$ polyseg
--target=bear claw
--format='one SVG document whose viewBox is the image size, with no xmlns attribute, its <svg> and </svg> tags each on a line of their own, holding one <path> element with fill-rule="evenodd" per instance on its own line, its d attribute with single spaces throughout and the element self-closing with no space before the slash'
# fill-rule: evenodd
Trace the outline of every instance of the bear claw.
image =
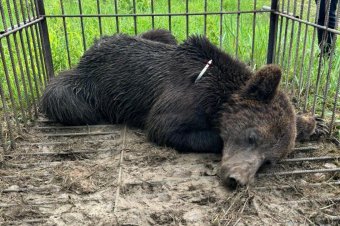
<svg viewBox="0 0 340 226">
<path fill-rule="evenodd" d="M 315 141 L 320 139 L 328 134 L 329 134 L 329 128 L 326 123 L 326 121 L 322 118 L 318 116 L 316 116 L 314 117 L 316 125 L 315 127 L 315 131 L 311 134 L 310 139 L 311 141 Z"/>
</svg>

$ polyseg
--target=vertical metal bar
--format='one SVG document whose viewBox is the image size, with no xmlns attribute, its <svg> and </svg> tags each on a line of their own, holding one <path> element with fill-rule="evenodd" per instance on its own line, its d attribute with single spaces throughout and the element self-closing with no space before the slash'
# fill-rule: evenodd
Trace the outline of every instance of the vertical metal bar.
<svg viewBox="0 0 340 226">
<path fill-rule="evenodd" d="M 68 59 L 69 68 L 71 68 L 71 59 L 70 55 L 69 44 L 67 32 L 66 20 L 65 17 L 62 17 L 63 23 L 64 32 L 65 36 L 66 47 Z M 60 0 L 60 4 L 62 13 L 62 15 L 65 15 L 64 5 L 63 4 L 63 0 Z"/>
<path fill-rule="evenodd" d="M 45 85 L 47 83 L 47 79 L 45 63 L 44 58 L 42 52 L 42 47 L 40 31 L 37 31 L 40 29 L 41 31 L 41 25 L 39 22 L 39 28 L 37 24 L 35 24 L 33 25 L 35 32 L 35 34 L 37 38 L 38 52 L 39 56 L 38 54 L 36 57 L 38 68 L 38 72 L 40 75 L 40 67 L 42 72 L 43 77 L 43 81 Z M 35 10 L 32 3 L 31 5 L 33 14 L 35 15 L 35 11 L 36 11 L 38 15 L 38 7 L 37 4 Z M 40 58 L 40 60 L 38 60 L 38 55 Z"/>
<path fill-rule="evenodd" d="M 252 42 L 251 59 L 251 65 L 254 66 L 254 50 L 255 46 L 256 30 L 256 15 L 257 15 L 255 11 L 257 6 L 257 0 L 254 0 L 254 6 L 253 8 L 254 12 L 253 16 L 252 33 Z M 273 51 L 273 55 L 274 53 L 276 51 Z M 274 45 L 275 47 L 275 44 Z"/>
<path fill-rule="evenodd" d="M 306 91 L 305 100 L 305 104 L 303 108 L 304 112 L 307 109 L 309 93 L 310 86 L 311 80 L 310 82 L 311 75 L 311 71 L 313 66 L 314 56 L 315 37 L 317 28 L 314 27 L 312 38 L 311 49 L 311 53 L 309 61 L 309 66 L 307 76 L 308 76 L 307 80 Z M 316 14 L 315 23 L 317 23 L 319 17 L 320 5 L 320 0 L 317 1 Z"/>
<path fill-rule="evenodd" d="M 136 8 L 136 0 L 133 0 L 133 9 L 134 17 L 133 15 L 134 21 L 134 32 L 136 36 L 137 34 L 137 23 Z"/>
<path fill-rule="evenodd" d="M 83 18 L 82 15 L 83 14 L 82 11 L 82 4 L 81 0 L 78 0 L 78 4 L 80 16 L 81 29 L 82 35 L 83 49 L 85 53 L 86 49 L 86 40 L 84 31 L 85 31 Z"/>
<path fill-rule="evenodd" d="M 285 67 L 285 58 L 287 47 L 287 45 L 286 47 L 288 40 L 287 42 L 288 37 L 287 39 L 288 31 L 288 26 L 290 21 L 287 17 L 286 19 L 285 22 L 286 20 L 284 35 L 284 39 L 282 53 L 282 59 L 281 64 L 284 69 Z M 286 74 L 285 77 L 285 88 L 287 92 L 288 90 L 288 74 Z M 287 7 L 287 13 L 289 12 L 290 4 L 290 0 L 288 0 Z"/>
<path fill-rule="evenodd" d="M 151 4 L 150 2 L 151 6 L 151 10 L 152 18 L 151 16 L 152 22 L 152 29 L 156 28 L 155 27 L 155 23 L 154 8 L 154 0 L 151 0 Z"/>
<path fill-rule="evenodd" d="M 18 45 L 16 45 L 16 49 L 18 60 L 21 77 L 23 87 L 24 91 L 25 98 L 26 100 L 28 117 L 32 119 L 31 108 L 32 107 L 29 98 L 27 86 L 25 78 L 25 74 L 24 71 L 21 57 Z M 14 10 L 17 24 L 20 24 L 20 17 L 18 11 L 18 7 L 15 1 L 16 0 L 13 0 Z M 23 41 L 22 30 L 19 31 L 19 37 L 22 51 L 24 48 Z"/>
<path fill-rule="evenodd" d="M 189 14 L 188 16 L 189 8 L 189 2 L 190 1 L 186 0 L 186 38 L 188 38 L 189 34 Z"/>
<path fill-rule="evenodd" d="M 98 23 L 100 34 L 101 37 L 103 35 L 102 26 L 102 21 L 100 16 L 99 15 L 98 18 Z M 97 1 L 97 11 L 98 15 L 102 14 L 101 13 L 100 1 L 99 0 L 95 0 Z"/>
<path fill-rule="evenodd" d="M 328 30 L 329 26 L 328 24 L 329 20 L 329 15 L 331 0 L 326 0 L 325 4 L 326 3 L 327 4 L 326 7 L 325 12 L 326 14 L 324 22 L 324 25 Z M 321 50 L 323 50 L 325 46 L 327 41 L 326 41 L 328 37 L 328 33 L 329 32 L 325 31 L 323 33 L 321 45 Z M 321 56 L 323 56 L 324 52 L 325 51 L 321 51 L 320 57 Z M 321 60 L 321 57 L 320 58 Z"/>
<path fill-rule="evenodd" d="M 14 117 L 16 124 L 17 127 L 19 131 L 21 130 L 19 121 L 18 120 L 18 115 L 16 109 L 17 107 L 15 102 L 13 93 L 12 88 L 10 84 L 11 83 L 10 80 L 9 73 L 7 68 L 5 56 L 4 54 L 1 39 L 0 42 L 0 53 L 3 64 L 3 67 L 7 84 L 8 88 L 8 91 L 11 103 L 12 106 L 11 106 Z M 1 6 L 1 1 L 0 4 Z"/>
<path fill-rule="evenodd" d="M 291 62 L 292 54 L 292 50 L 294 39 L 294 34 L 295 22 L 293 19 L 292 21 L 290 34 L 290 38 L 288 52 L 287 67 L 286 67 L 289 71 Z M 295 92 L 294 85 L 295 74 L 294 73 L 293 81 L 291 83 L 291 91 L 292 89 L 291 95 L 294 96 L 295 96 Z M 293 15 L 295 16 L 296 13 L 297 1 L 294 1 L 293 10 Z M 299 43 L 299 40 L 297 40 L 297 43 Z M 286 77 L 287 79 L 288 77 L 288 73 Z M 297 51 L 298 53 L 298 48 Z M 299 39 L 299 36 L 298 37 Z M 296 61 L 295 62 L 296 64 Z"/>
<path fill-rule="evenodd" d="M 34 61 L 33 56 L 36 55 L 36 50 L 33 55 L 33 52 L 30 44 L 33 43 L 33 47 L 35 51 L 34 40 L 34 36 L 32 26 L 29 26 L 31 27 L 25 29 L 30 30 L 31 38 L 32 38 L 32 42 L 30 40 L 28 30 L 26 34 L 28 48 L 29 50 L 30 61 L 33 74 L 33 78 L 37 95 L 37 101 L 39 102 L 40 97 L 40 93 L 39 88 L 40 88 L 36 74 L 35 65 Z M 27 12 L 28 20 L 30 23 L 31 19 L 30 12 L 29 13 L 30 8 L 29 5 L 28 0 L 25 1 Z M 40 68 L 38 67 L 40 66 L 36 65 L 38 69 Z"/>
<path fill-rule="evenodd" d="M 240 28 L 239 30 L 240 24 L 240 13 L 239 13 L 237 15 L 237 23 L 236 38 L 236 48 L 235 53 L 237 59 L 238 57 L 239 41 L 239 32 Z M 241 12 L 240 11 L 240 0 L 238 0 L 238 7 L 237 5 L 238 12 Z"/>
<path fill-rule="evenodd" d="M 40 65 L 41 62 L 40 62 L 38 57 L 39 55 L 36 45 L 39 42 L 35 39 L 37 38 L 38 40 L 38 36 L 37 32 L 36 27 L 35 25 L 31 26 L 30 25 L 30 30 L 32 39 L 32 43 L 33 47 L 35 60 L 37 69 L 37 72 L 40 84 L 36 79 L 36 76 L 35 78 L 37 85 L 38 89 L 40 89 L 41 88 L 43 83 L 42 74 L 40 68 L 41 68 Z M 31 8 L 33 16 L 34 17 L 35 10 L 32 8 Z M 27 5 L 27 9 L 29 10 L 29 9 L 28 1 L 26 1 Z M 36 33 L 34 34 L 33 26 L 35 29 Z M 29 11 L 28 12 L 29 17 L 30 18 L 30 15 Z M 32 7 L 33 7 L 32 3 L 31 6 Z M 29 21 L 31 20 L 29 19 Z"/>
<path fill-rule="evenodd" d="M 270 17 L 269 39 L 268 41 L 267 60 L 267 64 L 270 64 L 274 62 L 275 43 L 276 39 L 277 30 L 278 20 L 278 15 L 274 14 L 276 13 L 271 12 Z M 277 11 L 278 7 L 278 0 L 272 0 L 271 3 L 271 10 L 273 11 Z"/>
<path fill-rule="evenodd" d="M 303 49 L 301 61 L 301 64 L 299 74 L 299 82 L 298 87 L 299 85 L 299 91 L 297 99 L 298 105 L 300 105 L 301 96 L 302 92 L 302 90 L 301 88 L 303 83 L 303 79 L 304 77 L 302 72 L 303 72 L 305 58 L 306 52 L 306 46 L 308 31 L 308 26 L 306 23 L 305 30 L 303 44 L 302 50 Z M 306 20 L 309 21 L 311 8 L 311 0 L 309 0 L 308 3 L 307 13 Z M 301 4 L 301 16 L 303 12 L 303 10 L 304 5 L 302 4 Z M 298 57 L 297 55 L 296 57 Z"/>
<path fill-rule="evenodd" d="M 279 27 L 280 29 L 278 37 L 279 38 L 278 42 L 276 46 L 277 46 L 277 50 L 276 59 L 274 55 L 273 57 L 273 62 L 276 62 L 278 65 L 280 61 L 281 51 L 281 47 L 282 35 L 283 37 L 282 33 L 283 29 L 282 30 L 283 26 L 283 19 L 281 16 L 280 21 L 280 25 Z M 282 0 L 281 9 L 282 13 L 284 10 L 284 0 Z M 278 6 L 277 6 L 278 8 L 280 7 Z"/>
<path fill-rule="evenodd" d="M 205 0 L 204 3 L 204 36 L 206 36 L 207 32 L 207 13 L 206 15 L 207 11 L 207 0 Z"/>
<path fill-rule="evenodd" d="M 223 10 L 223 0 L 220 0 L 220 22 L 219 27 L 220 25 L 219 30 L 219 47 L 222 48 L 222 44 L 223 40 L 222 40 L 223 24 L 223 12 L 222 14 Z"/>
<path fill-rule="evenodd" d="M 119 33 L 120 32 L 119 27 L 119 20 L 118 16 L 114 17 L 116 18 L 116 32 Z M 118 12 L 118 4 L 117 0 L 114 0 L 115 9 L 115 13 L 117 16 Z"/>
<path fill-rule="evenodd" d="M 337 83 L 336 92 L 334 97 L 334 101 L 332 111 L 332 116 L 331 121 L 329 127 L 330 133 L 329 133 L 331 136 L 335 120 L 336 110 L 338 106 L 340 101 L 338 101 L 338 100 L 340 96 L 340 74 L 339 74 Z"/>
<path fill-rule="evenodd" d="M 15 85 L 17 93 L 18 101 L 22 117 L 26 125 L 27 120 L 26 119 L 26 115 L 24 110 L 23 101 L 21 94 L 21 91 L 17 72 L 16 68 L 16 64 L 14 58 L 14 51 L 12 51 L 12 48 L 9 36 L 6 36 L 7 46 L 11 63 Z M 9 0 L 6 0 L 8 12 L 8 17 L 10 22 L 10 26 L 14 28 L 13 21 L 10 4 Z M 2 3 L 0 1 L 0 7 L 3 24 L 4 29 L 7 30 L 7 27 Z M 9 73 L 7 69 L 6 64 L 4 64 L 4 68 L 6 76 L 7 82 L 10 83 L 11 79 L 10 81 Z M 17 43 L 16 34 L 13 34 L 13 41 L 17 47 Z M 0 51 L 3 52 L 2 45 Z M 14 97 L 12 97 L 13 99 L 13 103 L 15 102 Z M 20 129 L 19 125 L 18 123 L 18 128 L 20 132 Z M 16 54 L 21 54 L 18 52 L 16 52 Z M 18 115 L 14 116 L 18 118 Z M 8 88 L 10 89 L 10 85 Z M 14 109 L 15 105 L 13 105 Z"/>
<path fill-rule="evenodd" d="M 168 18 L 168 25 L 170 33 L 172 29 L 172 25 L 171 21 L 172 23 L 171 16 L 170 14 Z M 171 14 L 171 0 L 168 0 L 168 13 Z"/>
<path fill-rule="evenodd" d="M 335 51 L 334 45 L 335 45 L 337 39 L 337 35 L 333 35 L 334 39 L 332 43 L 330 57 L 329 56 L 329 61 L 327 73 L 326 82 L 323 98 L 322 110 L 321 117 L 323 117 L 325 112 L 325 108 L 326 106 L 329 89 L 330 81 L 330 77 L 332 69 L 334 53 Z M 336 30 L 338 27 L 339 20 L 340 14 L 340 10 L 337 11 L 335 28 Z"/>
<path fill-rule="evenodd" d="M 318 67 L 316 84 L 315 88 L 315 92 L 313 100 L 312 110 L 313 114 L 315 113 L 315 109 L 318 96 L 321 77 L 321 69 L 323 66 L 323 61 L 322 63 L 324 53 L 323 49 L 325 45 L 328 34 L 328 32 L 323 32 L 323 34 L 321 46 L 321 50 L 319 58 L 319 63 Z M 328 0 L 327 2 L 326 11 L 326 15 L 324 23 L 324 27 L 325 25 L 328 30 L 328 24 L 329 18 L 330 4 L 331 0 Z M 323 117 L 323 114 L 320 116 Z"/>
<path fill-rule="evenodd" d="M 24 45 L 24 40 L 21 40 L 21 46 L 23 47 L 22 49 L 25 65 L 26 74 L 30 91 L 30 92 L 32 96 L 31 100 L 32 100 L 34 112 L 36 118 L 38 115 L 37 108 L 35 95 L 33 85 L 31 79 L 32 77 L 29 68 L 28 58 L 26 52 L 26 48 L 24 48 L 25 44 Z M 27 42 L 29 53 L 30 56 L 32 56 L 30 49 L 30 44 L 29 35 L 26 28 L 24 30 Z M 24 8 L 23 0 L 20 0 L 21 11 L 23 19 L 24 18 L 26 18 L 26 16 Z M 24 20 L 24 25 L 26 22 L 26 20 Z M 38 100 L 38 97 L 37 98 Z"/>
<path fill-rule="evenodd" d="M 3 91 L 3 88 L 1 82 L 0 83 L 0 97 L 2 102 L 3 116 L 5 121 L 6 121 L 8 132 L 9 137 L 10 141 L 10 147 L 13 149 L 15 149 L 15 141 L 13 137 L 12 125 L 11 124 L 10 120 L 8 107 L 6 103 L 6 100 L 5 95 Z M 2 139 L 3 144 L 3 148 L 6 149 L 5 145 L 5 141 L 6 140 Z M 4 65 L 6 63 L 2 60 L 4 60 L 2 57 L 1 59 L 3 62 Z M 0 40 L 0 46 L 2 46 L 1 39 Z M 2 137 L 2 134 L 1 135 Z"/>
</svg>

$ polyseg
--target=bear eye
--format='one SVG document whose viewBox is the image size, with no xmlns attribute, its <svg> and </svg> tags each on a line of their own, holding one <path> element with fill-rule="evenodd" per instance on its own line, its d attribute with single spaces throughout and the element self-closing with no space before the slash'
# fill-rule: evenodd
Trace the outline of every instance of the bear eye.
<svg viewBox="0 0 340 226">
<path fill-rule="evenodd" d="M 258 141 L 258 137 L 257 133 L 253 130 L 249 131 L 249 132 L 247 140 L 248 138 L 248 144 L 252 145 L 256 145 Z"/>
</svg>

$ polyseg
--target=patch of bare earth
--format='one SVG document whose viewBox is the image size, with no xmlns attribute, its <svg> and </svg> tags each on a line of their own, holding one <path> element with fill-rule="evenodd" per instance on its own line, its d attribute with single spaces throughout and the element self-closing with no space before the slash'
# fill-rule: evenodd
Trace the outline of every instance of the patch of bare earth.
<svg viewBox="0 0 340 226">
<path fill-rule="evenodd" d="M 40 122 L 32 130 L 21 137 L 16 150 L 5 152 L 0 168 L 0 224 L 68 225 L 236 225 L 319 224 L 339 225 L 340 221 L 340 198 L 339 149 L 329 143 L 304 143 L 302 147 L 318 147 L 297 150 L 282 163 L 262 169 L 254 183 L 245 188 L 240 188 L 235 191 L 229 191 L 221 185 L 217 174 L 220 160 L 220 155 L 204 154 L 180 154 L 171 149 L 159 147 L 147 141 L 143 131 L 117 126 L 106 125 L 83 127 L 64 127 L 53 124 Z"/>
</svg>

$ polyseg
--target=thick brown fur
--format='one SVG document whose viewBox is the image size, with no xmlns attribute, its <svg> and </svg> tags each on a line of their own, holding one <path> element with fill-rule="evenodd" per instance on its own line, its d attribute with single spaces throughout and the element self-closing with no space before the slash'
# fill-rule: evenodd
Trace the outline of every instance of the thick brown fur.
<svg viewBox="0 0 340 226">
<path fill-rule="evenodd" d="M 233 165 L 242 164 L 243 158 L 258 159 L 259 164 L 265 161 L 276 161 L 289 153 L 293 148 L 296 136 L 296 116 L 292 105 L 286 95 L 278 89 L 281 76 L 281 69 L 274 65 L 266 65 L 255 73 L 245 64 L 218 49 L 207 38 L 199 36 L 191 36 L 182 44 L 176 46 L 176 40 L 168 31 L 157 30 L 135 37 L 120 34 L 100 39 L 84 54 L 79 63 L 74 69 L 64 72 L 49 84 L 42 98 L 41 109 L 50 119 L 69 125 L 94 124 L 103 121 L 114 123 L 126 123 L 146 130 L 150 140 L 160 145 L 166 145 L 184 152 L 208 152 L 223 153 L 222 170 L 226 177 L 225 181 L 230 180 Z M 194 81 L 210 59 L 213 63 L 200 80 Z M 248 172 L 256 172 L 259 166 L 249 163 Z M 239 181 L 249 181 L 253 174 L 248 174 L 242 179 L 238 178 Z M 243 153 L 241 159 L 237 157 L 239 153 Z"/>
</svg>

